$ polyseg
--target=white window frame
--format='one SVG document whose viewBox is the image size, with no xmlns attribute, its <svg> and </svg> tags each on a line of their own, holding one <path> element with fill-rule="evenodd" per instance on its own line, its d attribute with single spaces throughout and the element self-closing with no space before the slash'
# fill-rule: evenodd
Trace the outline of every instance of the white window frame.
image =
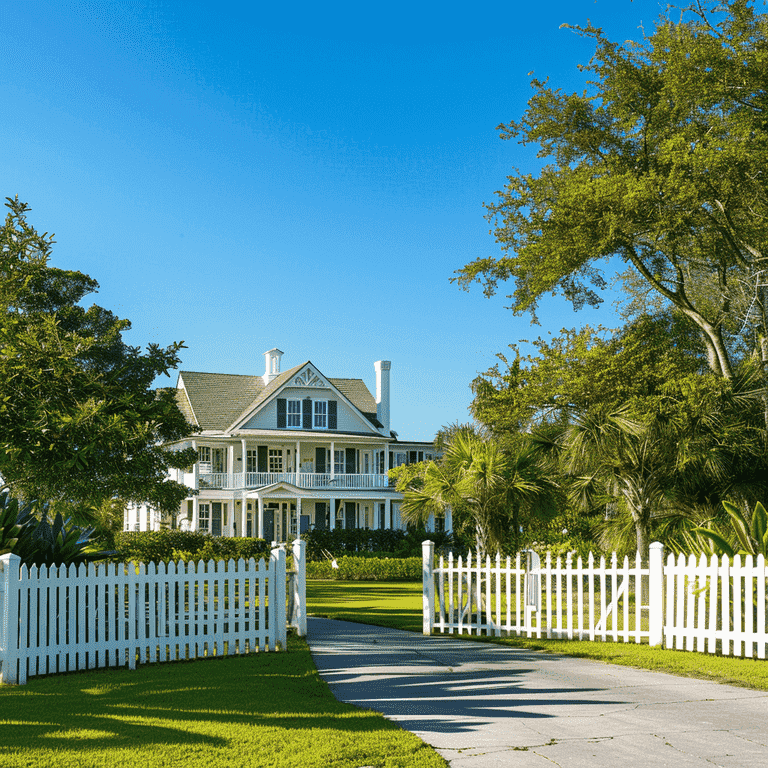
<svg viewBox="0 0 768 768">
<path fill-rule="evenodd" d="M 282 449 L 269 448 L 268 453 L 268 469 L 269 473 L 274 474 L 282 473 L 284 464 L 283 453 Z M 272 468 L 277 466 L 279 463 L 279 468 Z"/>
<path fill-rule="evenodd" d="M 338 450 L 338 449 L 334 451 L 334 473 L 337 475 L 342 474 L 346 474 L 346 452 L 344 449 Z M 339 466 L 341 468 L 339 471 Z"/>
<path fill-rule="evenodd" d="M 312 400 L 313 429 L 328 429 L 328 400 Z"/>
<path fill-rule="evenodd" d="M 286 403 L 286 428 L 297 429 L 302 428 L 302 399 L 288 399 Z M 297 410 L 291 410 L 292 406 L 297 407 Z M 294 421 L 297 423 L 292 423 Z"/>
<path fill-rule="evenodd" d="M 211 527 L 211 504 L 207 502 L 200 502 L 198 506 L 198 530 L 210 533 Z"/>
</svg>

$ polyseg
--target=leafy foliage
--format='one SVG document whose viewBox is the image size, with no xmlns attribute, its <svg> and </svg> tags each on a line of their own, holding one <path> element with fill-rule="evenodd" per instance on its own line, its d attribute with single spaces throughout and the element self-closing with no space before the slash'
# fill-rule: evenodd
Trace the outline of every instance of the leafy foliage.
<svg viewBox="0 0 768 768">
<path fill-rule="evenodd" d="M 84 310 L 79 302 L 99 287 L 95 280 L 79 272 L 58 269 L 48 266 L 53 240 L 47 233 L 41 235 L 26 221 L 28 206 L 8 197 L 9 212 L 0 231 L 0 474 L 18 496 L 70 502 L 98 503 L 113 498 L 150 503 L 161 509 L 174 509 L 188 494 L 188 488 L 167 479 L 168 468 L 182 468 L 195 459 L 191 450 L 175 452 L 162 445 L 189 436 L 192 430 L 176 405 L 174 391 L 149 389 L 155 378 L 178 365 L 181 342 L 164 349 L 152 343 L 145 353 L 124 343 L 122 334 L 131 324 L 96 305 Z"/>
<path fill-rule="evenodd" d="M 608 285 L 599 268 L 609 258 L 620 257 L 640 283 L 660 296 L 699 329 L 711 371 L 728 379 L 734 375 L 735 336 L 761 361 L 763 377 L 768 376 L 768 285 L 763 277 L 768 261 L 768 185 L 764 184 L 768 155 L 765 84 L 768 79 L 768 59 L 764 56 L 768 19 L 744 0 L 690 4 L 679 17 L 661 17 L 654 31 L 639 42 L 613 43 L 592 25 L 572 28 L 596 45 L 591 62 L 580 68 L 592 77 L 585 93 L 568 94 L 539 79 L 532 82 L 534 93 L 522 118 L 500 126 L 501 138 L 539 146 L 539 156 L 547 162 L 538 175 L 513 172 L 487 212 L 504 255 L 479 259 L 461 268 L 456 279 L 464 289 L 477 280 L 491 296 L 501 281 L 513 280 L 512 309 L 535 314 L 541 296 L 559 292 L 577 308 L 602 302 L 599 292 Z"/>
<path fill-rule="evenodd" d="M 399 558 L 342 556 L 336 560 L 338 568 L 334 568 L 329 560 L 311 561 L 307 562 L 307 579 L 324 579 L 348 581 L 415 581 L 422 578 L 422 557 Z"/>
<path fill-rule="evenodd" d="M 723 525 L 715 527 L 710 526 L 694 528 L 692 533 L 701 537 L 711 542 L 712 550 L 719 555 L 726 555 L 731 559 L 735 554 L 756 556 L 761 554 L 768 559 L 768 514 L 760 501 L 756 504 L 751 516 L 747 516 L 741 508 L 729 501 L 723 501 L 723 506 L 728 516 L 730 524 L 729 528 Z"/>
<path fill-rule="evenodd" d="M 337 529 L 332 530 L 312 529 L 301 536 L 306 542 L 306 552 L 308 561 L 321 561 L 326 559 L 324 553 L 327 552 L 338 558 L 343 555 L 384 556 L 403 558 L 412 557 L 421 557 L 422 542 L 427 539 L 432 540 L 438 548 L 449 546 L 454 542 L 449 533 L 428 533 L 423 529 L 415 529 L 407 531 L 396 529 Z"/>
<path fill-rule="evenodd" d="M 56 566 L 78 564 L 108 558 L 112 552 L 100 550 L 94 539 L 94 529 L 79 527 L 57 513 L 49 520 L 49 505 L 34 502 L 22 505 L 6 493 L 0 496 L 0 553 L 9 551 L 20 557 L 23 564 L 30 566 Z"/>
<path fill-rule="evenodd" d="M 121 532 L 116 535 L 114 560 L 121 562 L 131 561 L 148 563 L 152 562 L 157 563 L 181 559 L 183 560 L 257 559 L 269 554 L 270 548 L 266 540 L 250 537 L 217 537 L 203 532 L 166 529 L 161 531 L 133 532 Z"/>
</svg>

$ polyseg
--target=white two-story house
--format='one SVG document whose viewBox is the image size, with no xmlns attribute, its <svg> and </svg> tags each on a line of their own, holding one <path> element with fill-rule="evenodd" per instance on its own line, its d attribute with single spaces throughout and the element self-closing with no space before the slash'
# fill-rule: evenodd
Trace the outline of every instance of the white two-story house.
<svg viewBox="0 0 768 768">
<path fill-rule="evenodd" d="M 179 527 L 224 536 L 255 536 L 272 541 L 286 541 L 312 528 L 329 529 L 341 528 L 404 529 L 399 510 L 401 495 L 391 486 L 387 473 L 391 467 L 435 457 L 432 442 L 402 442 L 390 428 L 390 361 L 375 362 L 376 399 L 361 379 L 327 378 L 310 360 L 281 373 L 282 351 L 273 349 L 265 353 L 266 369 L 262 376 L 180 372 L 177 385 L 177 398 L 181 410 L 200 432 L 177 447 L 196 447 L 199 461 L 186 472 L 178 471 L 173 478 L 195 491 L 183 503 L 176 518 Z M 125 530 L 155 530 L 166 524 L 159 512 L 144 505 L 126 509 Z M 429 519 L 428 530 L 451 530 L 450 511 L 445 518 Z"/>
</svg>

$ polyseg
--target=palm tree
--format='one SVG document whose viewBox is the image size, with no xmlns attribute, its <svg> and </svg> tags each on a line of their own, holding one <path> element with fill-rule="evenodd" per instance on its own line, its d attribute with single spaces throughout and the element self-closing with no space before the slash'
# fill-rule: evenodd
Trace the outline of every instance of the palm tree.
<svg viewBox="0 0 768 768">
<path fill-rule="evenodd" d="M 420 478 L 401 489 L 404 495 L 401 512 L 408 523 L 424 522 L 432 513 L 440 513 L 450 506 L 455 522 L 473 528 L 478 554 L 518 547 L 521 519 L 536 506 L 547 509 L 556 487 L 544 474 L 530 446 L 522 445 L 516 450 L 505 452 L 498 441 L 481 437 L 471 426 L 453 431 L 444 455 L 440 460 L 427 463 Z"/>
</svg>

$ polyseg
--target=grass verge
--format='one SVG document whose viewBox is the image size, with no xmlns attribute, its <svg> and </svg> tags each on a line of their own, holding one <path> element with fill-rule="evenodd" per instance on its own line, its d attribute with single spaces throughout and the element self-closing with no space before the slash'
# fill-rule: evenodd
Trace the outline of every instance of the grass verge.
<svg viewBox="0 0 768 768">
<path fill-rule="evenodd" d="M 291 636 L 288 653 L 266 653 L 202 661 L 139 666 L 138 670 L 112 669 L 31 679 L 26 686 L 0 686 L 0 764 L 5 768 L 42 768 L 54 765 L 60 768 L 171 766 L 182 765 L 186 768 L 307 766 L 345 768 L 372 766 L 391 768 L 443 768 L 446 762 L 430 747 L 379 714 L 338 702 L 318 675 L 305 642 Z"/>
<path fill-rule="evenodd" d="M 768 691 L 768 661 L 755 659 L 724 657 L 689 651 L 666 650 L 633 643 L 598 642 L 515 638 L 491 638 L 483 636 L 454 636 L 452 637 L 479 642 L 491 642 L 516 647 L 596 660 L 603 662 L 663 672 Z M 379 582 L 341 582 L 307 581 L 308 613 L 329 618 L 390 627 L 417 632 L 422 632 L 422 582 L 383 583 Z"/>
</svg>

